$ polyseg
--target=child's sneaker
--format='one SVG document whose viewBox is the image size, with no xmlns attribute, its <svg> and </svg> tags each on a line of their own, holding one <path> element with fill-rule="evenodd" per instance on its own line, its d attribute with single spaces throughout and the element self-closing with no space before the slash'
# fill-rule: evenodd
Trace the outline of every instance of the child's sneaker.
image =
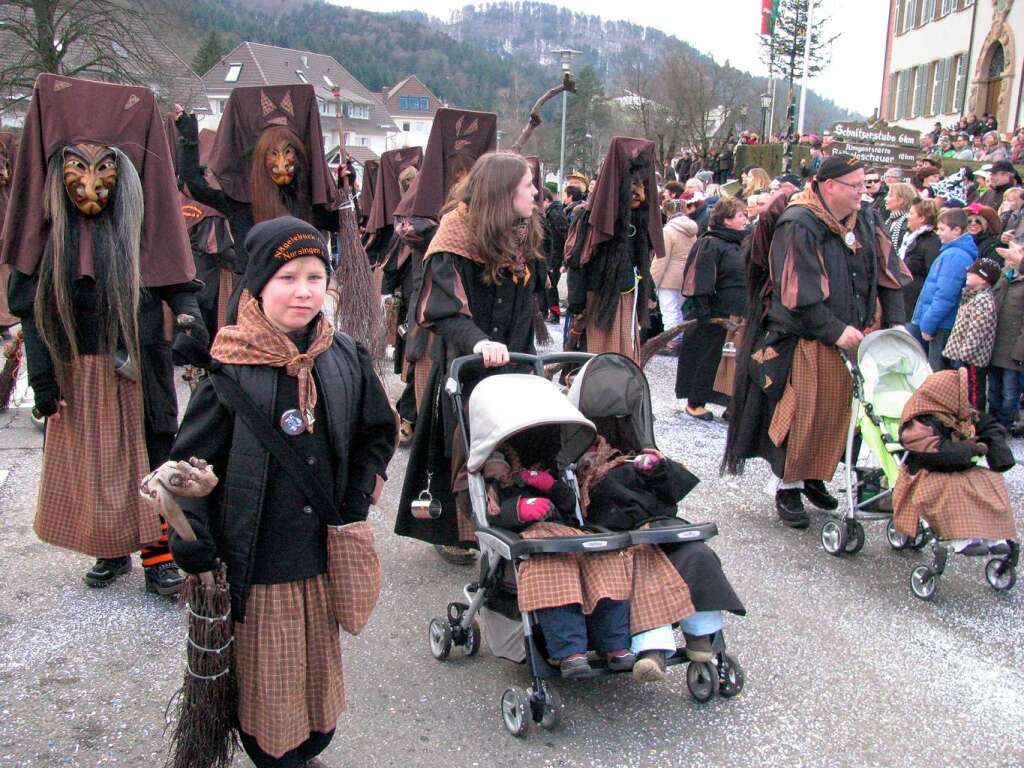
<svg viewBox="0 0 1024 768">
<path fill-rule="evenodd" d="M 633 678 L 642 683 L 663 681 L 666 674 L 665 651 L 641 651 L 633 667 Z"/>
<path fill-rule="evenodd" d="M 585 676 L 591 672 L 591 668 L 588 660 L 586 654 L 574 654 L 560 661 L 559 666 L 562 678 L 571 678 Z"/>
<path fill-rule="evenodd" d="M 608 669 L 612 671 L 624 671 L 632 669 L 636 661 L 636 657 L 632 652 L 627 649 L 622 649 L 606 653 L 606 660 Z"/>
<path fill-rule="evenodd" d="M 689 660 L 693 662 L 711 662 L 714 658 L 714 654 L 710 635 L 696 636 L 684 633 L 686 645 L 686 654 Z"/>
</svg>

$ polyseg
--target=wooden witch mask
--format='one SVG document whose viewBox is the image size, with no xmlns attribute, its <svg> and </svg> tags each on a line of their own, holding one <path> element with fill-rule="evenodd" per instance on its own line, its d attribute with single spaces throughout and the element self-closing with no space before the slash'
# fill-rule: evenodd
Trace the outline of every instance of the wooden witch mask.
<svg viewBox="0 0 1024 768">
<path fill-rule="evenodd" d="M 69 197 L 81 213 L 86 216 L 97 216 L 106 208 L 117 185 L 119 171 L 117 158 L 113 149 L 104 145 L 83 143 L 63 148 L 63 173 L 64 185 Z"/>
</svg>

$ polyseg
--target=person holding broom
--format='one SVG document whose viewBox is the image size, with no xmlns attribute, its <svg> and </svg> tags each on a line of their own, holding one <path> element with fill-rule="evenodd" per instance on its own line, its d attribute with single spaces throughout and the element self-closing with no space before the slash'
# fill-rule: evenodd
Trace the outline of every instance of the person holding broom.
<svg viewBox="0 0 1024 768">
<path fill-rule="evenodd" d="M 237 324 L 221 329 L 205 363 L 211 372 L 194 392 L 172 451 L 172 460 L 205 459 L 221 482 L 204 498 L 182 499 L 182 507 L 195 535 L 194 542 L 172 533 L 171 548 L 179 565 L 192 575 L 214 570 L 218 559 L 226 565 L 234 623 L 234 672 L 238 687 L 237 718 L 242 746 L 258 768 L 291 768 L 326 765 L 316 757 L 330 742 L 345 701 L 338 624 L 355 633 L 368 617 L 368 609 L 353 628 L 337 589 L 366 590 L 380 572 L 366 519 L 370 505 L 378 499 L 397 440 L 397 418 L 366 349 L 334 329 L 322 312 L 329 276 L 329 251 L 317 229 L 287 215 L 254 225 L 245 240 L 249 260 L 245 286 L 252 298 L 239 307 Z M 357 570 L 357 578 L 334 578 L 334 569 L 342 558 Z M 365 604 L 365 595 L 348 596 Z M 349 554 L 338 558 L 338 545 Z"/>
</svg>

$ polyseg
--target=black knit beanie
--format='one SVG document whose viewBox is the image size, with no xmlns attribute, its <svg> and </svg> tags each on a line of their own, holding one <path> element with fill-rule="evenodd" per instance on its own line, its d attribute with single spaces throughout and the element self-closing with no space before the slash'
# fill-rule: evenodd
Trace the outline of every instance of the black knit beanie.
<svg viewBox="0 0 1024 768">
<path fill-rule="evenodd" d="M 331 271 L 329 252 L 326 243 L 318 230 L 306 222 L 292 216 L 283 216 L 256 224 L 249 232 L 245 241 L 248 263 L 244 278 L 245 286 L 253 297 L 258 297 L 263 288 L 279 269 L 295 258 L 313 256 L 322 260 L 329 276 Z"/>
</svg>

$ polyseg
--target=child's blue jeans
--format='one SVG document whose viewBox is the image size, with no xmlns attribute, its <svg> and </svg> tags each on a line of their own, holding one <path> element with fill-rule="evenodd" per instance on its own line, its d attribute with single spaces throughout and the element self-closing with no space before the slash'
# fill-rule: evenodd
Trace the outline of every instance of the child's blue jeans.
<svg viewBox="0 0 1024 768">
<path fill-rule="evenodd" d="M 629 624 L 630 618 L 628 601 L 617 601 L 602 599 L 591 615 L 585 616 L 578 604 L 536 610 L 534 613 L 544 634 L 550 658 L 560 661 L 575 654 L 585 654 L 590 646 L 601 653 L 630 648 Z"/>
</svg>

